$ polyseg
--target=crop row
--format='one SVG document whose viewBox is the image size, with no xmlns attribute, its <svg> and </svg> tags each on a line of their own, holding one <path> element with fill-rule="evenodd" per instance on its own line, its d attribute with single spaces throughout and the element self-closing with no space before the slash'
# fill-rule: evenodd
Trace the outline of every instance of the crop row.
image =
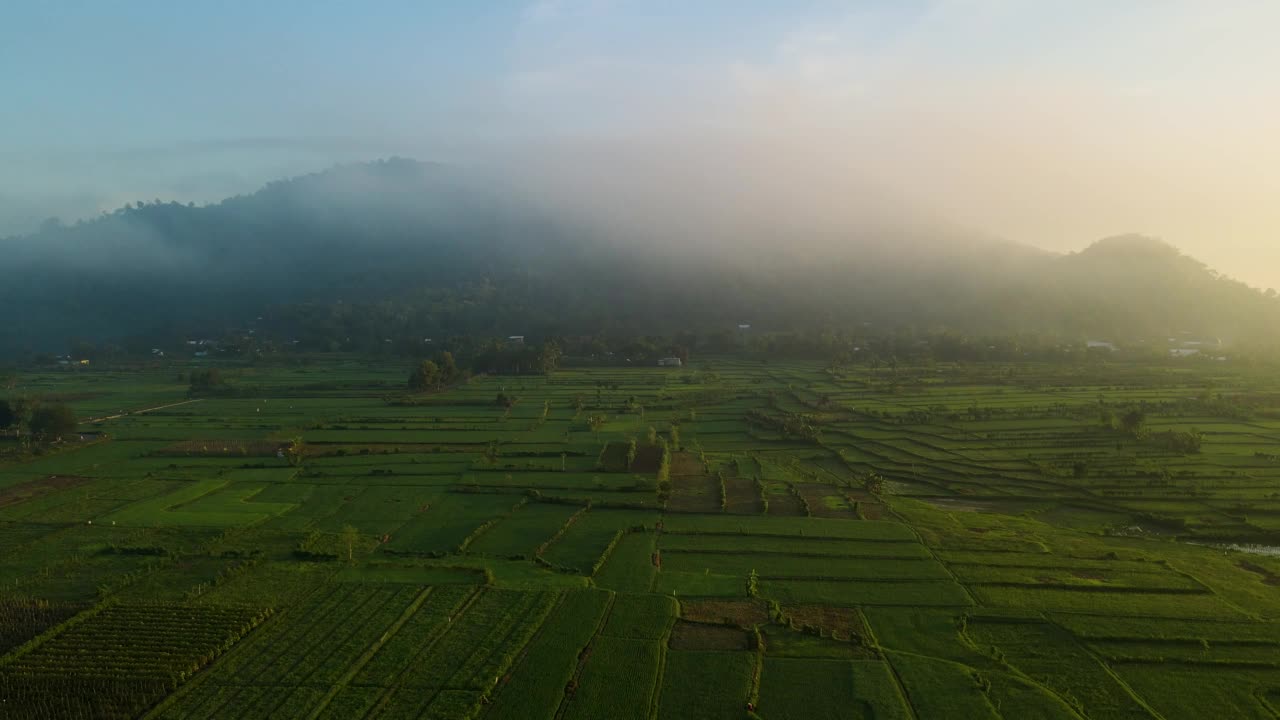
<svg viewBox="0 0 1280 720">
<path fill-rule="evenodd" d="M 0 673 L 0 697 L 4 699 L 0 709 L 2 716 L 35 720 L 130 720 L 139 716 L 173 689 L 173 683 L 165 680 L 129 678 L 88 678 L 64 675 L 15 673 L 6 670 Z"/>
<path fill-rule="evenodd" d="M 56 603 L 43 600 L 14 598 L 0 600 L 0 655 L 31 640 L 43 632 L 69 619 L 82 609 L 81 606 L 69 603 Z"/>
<path fill-rule="evenodd" d="M 185 679 L 228 649 L 267 617 L 270 613 L 249 609 L 225 610 L 156 605 L 152 606 L 112 606 L 73 626 L 12 661 L 7 667 L 17 673 L 76 675 L 100 677 L 144 677 Z M 186 626 L 174 624 L 174 617 L 187 618 Z"/>
</svg>

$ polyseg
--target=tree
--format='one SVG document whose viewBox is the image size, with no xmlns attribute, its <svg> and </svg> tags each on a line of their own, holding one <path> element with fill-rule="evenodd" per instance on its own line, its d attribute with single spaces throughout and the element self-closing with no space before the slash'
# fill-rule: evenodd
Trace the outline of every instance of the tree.
<svg viewBox="0 0 1280 720">
<path fill-rule="evenodd" d="M 190 374 L 190 390 L 197 393 L 214 389 L 223 385 L 224 381 L 218 368 L 208 368 L 192 370 Z"/>
<path fill-rule="evenodd" d="M 412 391 L 421 392 L 438 386 L 441 376 L 440 368 L 433 360 L 423 360 L 413 371 L 409 379 L 409 387 Z"/>
<path fill-rule="evenodd" d="M 78 419 L 70 407 L 63 403 L 40 404 L 32 411 L 29 427 L 32 436 L 37 440 L 43 442 L 57 441 L 75 432 L 78 425 Z"/>
<path fill-rule="evenodd" d="M 0 399 L 0 430 L 4 430 L 12 427 L 16 425 L 18 421 L 17 413 L 10 401 L 4 399 Z"/>
<path fill-rule="evenodd" d="M 1138 407 L 1125 413 L 1120 419 L 1121 428 L 1125 433 L 1130 435 L 1135 438 L 1141 438 L 1145 430 L 1146 412 Z"/>
<path fill-rule="evenodd" d="M 348 523 L 342 529 L 340 533 L 340 541 L 347 551 L 347 558 L 349 562 L 353 560 L 354 548 L 359 540 L 359 533 L 358 529 Z"/>
<path fill-rule="evenodd" d="M 435 362 L 439 369 L 441 376 L 443 382 L 450 382 L 458 373 L 458 368 L 453 354 L 449 351 L 442 351 L 436 355 Z"/>
<path fill-rule="evenodd" d="M 25 447 L 28 442 L 26 431 L 29 425 L 34 404 L 28 397 L 19 396 L 7 401 L 12 414 L 10 426 L 14 431 L 20 443 Z"/>
</svg>

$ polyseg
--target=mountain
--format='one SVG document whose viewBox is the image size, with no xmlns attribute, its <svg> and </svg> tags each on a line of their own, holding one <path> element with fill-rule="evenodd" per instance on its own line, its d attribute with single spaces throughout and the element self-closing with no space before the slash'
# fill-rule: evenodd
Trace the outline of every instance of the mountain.
<svg viewBox="0 0 1280 720">
<path fill-rule="evenodd" d="M 874 228 L 736 228 L 734 239 L 700 243 L 698 225 L 677 237 L 634 223 L 623 229 L 530 199 L 514 185 L 440 165 L 395 158 L 271 183 L 256 193 L 205 206 L 141 202 L 72 226 L 48 223 L 36 234 L 1 240 L 0 303 L 13 310 L 0 352 L 63 350 L 71 338 L 101 341 L 131 338 L 136 346 L 246 326 L 261 316 L 261 330 L 316 347 L 362 347 L 401 337 L 459 334 L 663 334 L 724 329 L 746 321 L 765 331 L 912 327 L 980 334 L 1036 333 L 1047 337 L 1129 340 L 1185 332 L 1231 339 L 1275 336 L 1280 309 L 1278 300 L 1224 277 L 1158 240 L 1134 236 L 1107 238 L 1081 252 L 1063 256 L 947 230 L 877 224 Z"/>
</svg>

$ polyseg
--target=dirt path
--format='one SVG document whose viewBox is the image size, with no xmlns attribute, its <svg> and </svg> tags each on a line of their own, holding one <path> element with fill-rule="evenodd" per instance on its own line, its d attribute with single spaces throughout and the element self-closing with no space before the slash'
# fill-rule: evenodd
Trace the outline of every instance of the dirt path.
<svg viewBox="0 0 1280 720">
<path fill-rule="evenodd" d="M 122 412 L 118 414 L 89 419 L 84 422 L 91 424 L 95 424 L 110 420 L 116 419 L 130 415 L 142 414 L 150 412 L 184 405 L 194 403 L 201 402 L 204 398 L 199 398 L 180 402 L 133 411 Z"/>
</svg>

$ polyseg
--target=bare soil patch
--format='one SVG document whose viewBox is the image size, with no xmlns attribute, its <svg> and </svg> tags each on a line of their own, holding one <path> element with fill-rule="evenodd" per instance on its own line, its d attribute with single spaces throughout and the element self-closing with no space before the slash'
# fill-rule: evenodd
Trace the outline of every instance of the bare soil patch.
<svg viewBox="0 0 1280 720">
<path fill-rule="evenodd" d="M 677 622 L 672 631 L 669 642 L 669 648 L 676 650 L 702 650 L 739 651 L 751 649 L 751 636 L 744 630 L 732 626 L 697 623 L 682 620 Z"/>
<path fill-rule="evenodd" d="M 672 484 L 672 491 L 667 510 L 675 512 L 689 512 L 712 513 L 721 511 L 720 485 L 717 478 L 704 475 L 673 475 L 671 476 Z"/>
<path fill-rule="evenodd" d="M 766 623 L 770 620 L 768 608 L 764 602 L 753 600 L 696 600 L 681 602 L 681 617 L 689 621 L 707 624 L 723 624 L 744 628 Z"/>
<path fill-rule="evenodd" d="M 750 478 L 725 478 L 724 483 L 726 494 L 726 511 L 735 514 L 759 514 L 762 507 L 755 482 Z"/>
<path fill-rule="evenodd" d="M 870 635 L 865 619 L 859 609 L 810 604 L 784 605 L 782 609 L 784 619 L 801 627 L 816 627 L 828 632 L 833 638 L 863 644 Z"/>
<path fill-rule="evenodd" d="M 676 452 L 672 454 L 670 470 L 672 475 L 702 475 L 706 473 L 706 469 L 698 457 L 692 453 L 686 452 Z M 654 470 L 656 473 L 656 465 Z"/>
<path fill-rule="evenodd" d="M 78 486 L 90 482 L 91 478 L 76 476 L 52 475 L 44 478 L 23 482 L 0 490 L 0 507 L 13 505 L 46 495 Z"/>
<path fill-rule="evenodd" d="M 776 516 L 787 516 L 792 517 L 803 516 L 806 514 L 803 506 L 799 498 L 788 493 L 786 494 L 770 494 L 768 497 L 769 506 L 768 504 L 767 515 Z"/>
</svg>

